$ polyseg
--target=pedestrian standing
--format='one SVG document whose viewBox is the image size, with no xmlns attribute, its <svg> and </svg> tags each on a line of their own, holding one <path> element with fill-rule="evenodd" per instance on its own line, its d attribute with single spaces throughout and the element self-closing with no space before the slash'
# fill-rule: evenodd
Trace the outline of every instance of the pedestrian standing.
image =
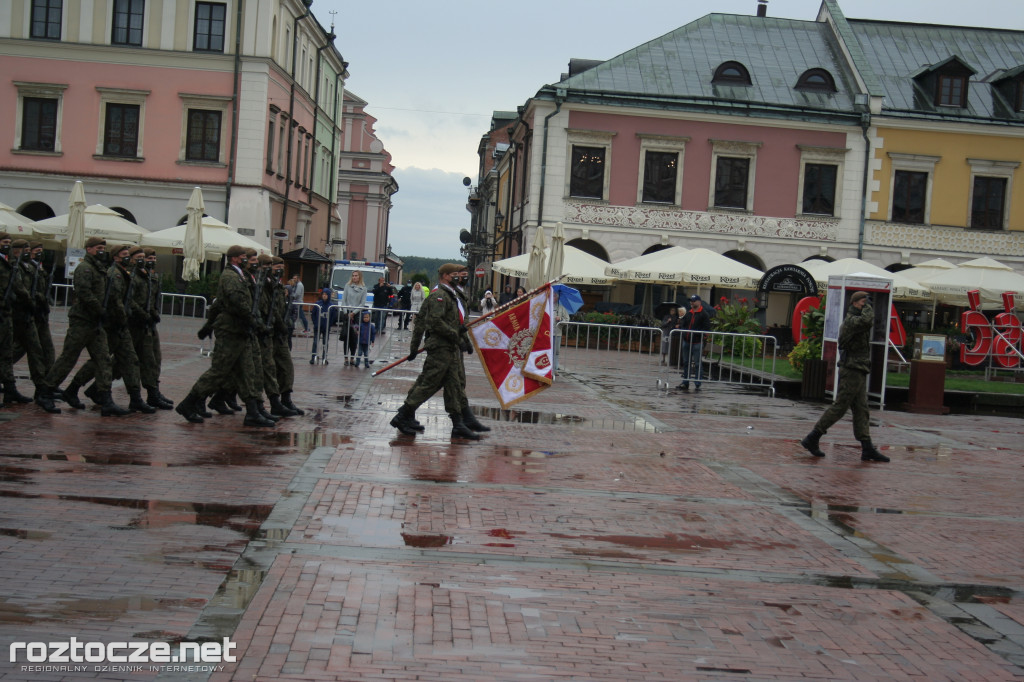
<svg viewBox="0 0 1024 682">
<path fill-rule="evenodd" d="M 700 392 L 702 375 L 702 352 L 706 333 L 710 331 L 710 316 L 699 295 L 692 295 L 689 300 L 690 309 L 680 318 L 679 328 L 683 330 L 680 361 L 682 368 L 681 375 L 683 380 L 676 388 L 683 390 L 688 390 L 691 376 L 695 379 L 695 390 Z"/>
<path fill-rule="evenodd" d="M 839 385 L 834 403 L 825 410 L 810 433 L 801 441 L 801 445 L 815 456 L 824 457 L 825 453 L 820 450 L 820 438 L 850 409 L 853 413 L 853 432 L 862 447 L 861 461 L 889 462 L 890 458 L 880 453 L 871 442 L 869 411 L 867 397 L 867 378 L 871 368 L 870 344 L 874 315 L 867 291 L 855 291 L 851 297 L 849 308 L 840 330 L 838 342 L 839 352 Z"/>
<path fill-rule="evenodd" d="M 497 301 L 490 290 L 487 290 L 481 300 L 481 312 L 486 315 L 496 309 L 498 305 Z"/>
<path fill-rule="evenodd" d="M 349 365 L 354 363 L 357 347 L 349 343 L 350 337 L 348 330 L 353 327 L 357 327 L 362 310 L 366 305 L 366 298 L 367 288 L 363 281 L 361 272 L 356 269 L 352 274 L 344 289 L 341 301 L 339 303 L 346 318 L 342 330 L 342 339 L 344 343 L 345 365 Z"/>
<path fill-rule="evenodd" d="M 304 334 L 308 334 L 309 330 L 309 324 L 302 304 L 304 303 L 304 285 L 297 274 L 292 277 L 292 290 L 291 303 L 296 303 L 298 310 L 297 314 L 299 322 L 302 324 Z"/>
<path fill-rule="evenodd" d="M 499 297 L 499 305 L 504 305 L 513 301 L 515 297 L 512 291 L 511 285 L 506 284 L 504 287 L 502 292 Z"/>
<path fill-rule="evenodd" d="M 366 369 L 370 367 L 369 353 L 370 347 L 374 344 L 377 332 L 376 326 L 371 320 L 371 316 L 369 312 L 364 312 L 362 316 L 362 321 L 359 328 L 358 337 L 358 350 L 355 365 L 358 369 L 360 356 L 364 359 Z"/>
<path fill-rule="evenodd" d="M 660 364 L 665 365 L 669 364 L 667 357 L 670 352 L 671 336 L 672 331 L 679 328 L 680 319 L 678 307 L 671 307 L 667 315 L 663 317 L 660 326 L 662 331 L 661 344 L 661 359 Z"/>
</svg>

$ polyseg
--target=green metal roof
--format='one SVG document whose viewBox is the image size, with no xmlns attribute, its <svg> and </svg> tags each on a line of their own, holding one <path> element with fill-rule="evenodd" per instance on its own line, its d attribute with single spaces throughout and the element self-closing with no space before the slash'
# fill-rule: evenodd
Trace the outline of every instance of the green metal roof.
<svg viewBox="0 0 1024 682">
<path fill-rule="evenodd" d="M 737 101 L 758 105 L 794 107 L 832 112 L 852 112 L 856 82 L 828 25 L 822 22 L 740 15 L 710 14 L 560 82 L 553 87 L 591 94 L 603 93 L 662 98 L 696 98 L 721 99 L 724 105 L 734 107 Z M 801 74 L 814 67 L 830 71 L 836 83 L 837 93 L 810 92 L 793 89 Z M 711 81 L 716 68 L 725 61 L 739 61 L 750 73 L 752 86 L 713 85 Z"/>
<path fill-rule="evenodd" d="M 1001 78 L 1007 72 L 1024 65 L 1024 31 L 849 19 L 848 23 L 861 46 L 870 67 L 884 90 L 883 112 L 888 115 L 921 115 L 948 118 L 1022 118 L 1008 113 L 1008 107 L 991 83 Z M 970 81 L 967 107 L 963 110 L 934 106 L 932 96 L 923 90 L 913 77 L 950 61 L 955 56 L 975 72 Z"/>
</svg>

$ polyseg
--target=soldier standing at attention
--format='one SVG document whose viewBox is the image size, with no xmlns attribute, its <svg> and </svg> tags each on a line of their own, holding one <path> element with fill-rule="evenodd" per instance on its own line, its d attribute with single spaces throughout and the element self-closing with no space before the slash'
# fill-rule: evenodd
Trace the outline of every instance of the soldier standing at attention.
<svg viewBox="0 0 1024 682">
<path fill-rule="evenodd" d="M 91 360 L 95 363 L 95 387 L 103 405 L 110 405 L 118 411 L 123 409 L 113 404 L 110 393 L 112 374 L 110 356 L 103 321 L 105 317 L 104 303 L 108 280 L 106 272 L 107 263 L 105 239 L 91 236 L 86 242 L 86 255 L 74 270 L 73 279 L 75 296 L 68 317 L 68 326 L 61 352 L 50 369 L 35 398 L 36 404 L 48 412 L 54 413 L 61 412 L 54 405 L 51 393 L 64 380 L 74 367 L 83 349 L 87 349 Z M 64 391 L 64 400 L 70 405 L 81 404 L 77 396 Z"/>
<path fill-rule="evenodd" d="M 253 382 L 253 367 L 250 343 L 255 319 L 253 312 L 253 294 L 250 288 L 251 277 L 242 271 L 242 265 L 247 261 L 246 248 L 236 245 L 229 248 L 227 252 L 228 265 L 222 273 L 219 284 L 217 298 L 221 305 L 220 312 L 214 320 L 215 342 L 211 357 L 211 366 L 195 383 L 186 398 L 175 407 L 176 411 L 191 422 L 198 423 L 204 419 L 197 413 L 206 397 L 225 386 L 234 386 L 245 402 L 246 410 L 244 424 L 248 426 L 273 426 L 274 422 L 263 418 L 256 406 L 258 395 Z"/>
<path fill-rule="evenodd" d="M 289 298 L 287 290 L 282 282 L 285 268 L 284 259 L 274 256 L 272 267 L 273 294 L 272 313 L 272 351 L 276 372 L 281 404 L 295 415 L 303 415 L 304 411 L 296 407 L 291 400 L 294 382 L 294 367 L 289 346 L 291 331 L 289 323 Z"/>
<path fill-rule="evenodd" d="M 470 407 L 466 390 L 466 376 L 464 362 L 464 357 L 460 354 L 458 364 L 458 370 L 461 387 L 458 398 L 452 397 L 452 400 L 460 399 L 463 423 L 472 430 L 478 432 L 487 432 L 492 430 L 478 420 Z M 462 307 L 460 312 L 464 313 L 468 308 L 468 296 L 465 289 L 469 282 L 469 273 L 467 268 L 464 268 L 453 277 L 453 287 L 458 297 Z M 465 354 L 472 354 L 473 350 L 467 329 L 463 324 L 460 330 L 460 347 Z M 446 384 L 445 391 L 450 390 Z"/>
<path fill-rule="evenodd" d="M 874 320 L 874 313 L 866 292 L 857 290 L 851 297 L 850 306 L 839 333 L 840 368 L 839 385 L 835 402 L 825 410 L 811 432 L 801 441 L 801 445 L 815 456 L 824 457 L 825 453 L 820 450 L 819 440 L 850 408 L 853 412 L 853 429 L 855 437 L 862 445 L 861 461 L 889 462 L 890 458 L 880 453 L 871 442 L 870 435 L 869 411 L 867 399 L 867 377 L 871 369 L 870 346 L 871 331 Z"/>
<path fill-rule="evenodd" d="M 440 389 L 445 388 L 444 395 L 445 408 L 453 425 L 451 437 L 477 440 L 481 437 L 466 426 L 462 418 L 462 382 L 459 372 L 462 351 L 460 331 L 463 321 L 460 313 L 458 297 L 452 285 L 454 274 L 465 269 L 462 265 L 448 263 L 439 268 L 439 285 L 425 300 L 414 326 L 408 360 L 413 360 L 417 356 L 420 343 L 425 334 L 427 356 L 421 373 L 410 390 L 405 401 L 390 423 L 404 434 L 413 435 L 420 430 L 415 419 L 415 410 Z"/>
</svg>

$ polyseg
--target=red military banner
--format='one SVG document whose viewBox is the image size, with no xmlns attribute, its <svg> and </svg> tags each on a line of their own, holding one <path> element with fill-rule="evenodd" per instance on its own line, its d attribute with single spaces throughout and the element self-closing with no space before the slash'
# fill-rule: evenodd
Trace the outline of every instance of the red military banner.
<svg viewBox="0 0 1024 682">
<path fill-rule="evenodd" d="M 551 385 L 553 381 L 552 348 L 553 305 L 550 287 L 545 286 L 530 297 L 512 305 L 508 309 L 483 319 L 469 327 L 470 334 L 484 370 L 503 409 L 526 399 Z"/>
</svg>

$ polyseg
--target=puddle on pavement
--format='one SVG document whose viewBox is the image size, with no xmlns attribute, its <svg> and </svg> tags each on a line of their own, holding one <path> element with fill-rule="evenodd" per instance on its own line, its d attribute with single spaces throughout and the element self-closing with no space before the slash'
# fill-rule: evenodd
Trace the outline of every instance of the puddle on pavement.
<svg viewBox="0 0 1024 682">
<path fill-rule="evenodd" d="M 308 451 L 325 446 L 335 447 L 353 442 L 351 436 L 337 432 L 332 432 L 315 430 L 304 432 L 289 432 L 277 431 L 267 434 L 268 439 L 272 440 L 281 445 Z"/>
<path fill-rule="evenodd" d="M 662 536 L 618 535 L 582 535 L 578 536 L 554 533 L 549 536 L 562 539 L 588 541 L 596 543 L 607 543 L 635 549 L 675 552 L 701 552 L 707 550 L 726 550 L 741 546 L 745 549 L 766 550 L 781 548 L 790 549 L 796 546 L 790 543 L 778 543 L 750 540 L 722 540 L 709 537 L 684 534 L 666 534 Z M 591 548 L 576 549 L 575 554 L 591 554 Z"/>
<path fill-rule="evenodd" d="M 113 621 L 130 612 L 140 612 L 187 607 L 201 610 L 206 604 L 206 600 L 195 598 L 188 599 L 154 598 L 143 595 L 134 595 L 105 599 L 65 599 L 47 600 L 39 604 L 13 603 L 0 597 L 0 623 L 30 624 L 48 621 L 65 622 L 86 620 L 97 621 Z"/>
<path fill-rule="evenodd" d="M 638 431 L 653 433 L 661 433 L 659 429 L 642 418 L 636 418 L 632 420 L 590 419 L 576 415 L 559 413 L 497 408 L 477 406 L 471 406 L 472 412 L 478 416 L 501 422 L 507 422 L 552 425 L 564 425 L 603 430 Z"/>
</svg>

